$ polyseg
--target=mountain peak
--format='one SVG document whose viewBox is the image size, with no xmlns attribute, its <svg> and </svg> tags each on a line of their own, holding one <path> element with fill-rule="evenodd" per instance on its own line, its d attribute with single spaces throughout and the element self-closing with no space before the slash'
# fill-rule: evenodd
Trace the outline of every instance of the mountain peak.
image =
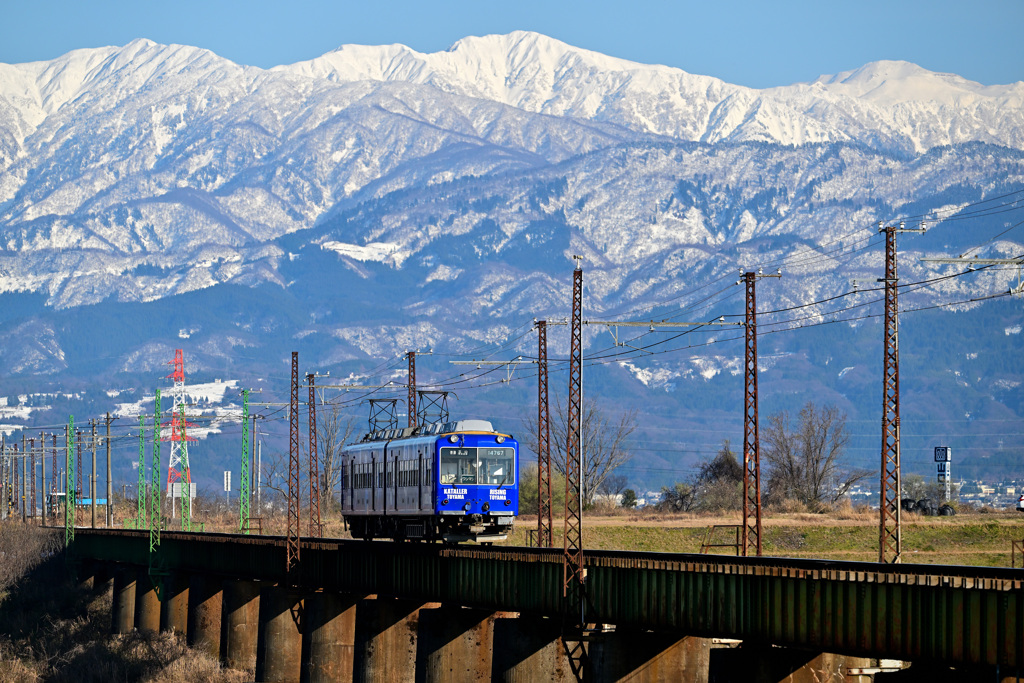
<svg viewBox="0 0 1024 683">
<path fill-rule="evenodd" d="M 992 97 L 1006 96 L 1019 89 L 1012 86 L 984 86 L 955 74 L 934 72 L 910 62 L 898 60 L 881 60 L 866 64 L 858 68 L 833 75 L 821 75 L 814 83 L 825 87 L 829 90 L 882 105 L 890 105 L 914 101 L 925 102 L 953 103 L 965 95 L 976 95 Z"/>
</svg>

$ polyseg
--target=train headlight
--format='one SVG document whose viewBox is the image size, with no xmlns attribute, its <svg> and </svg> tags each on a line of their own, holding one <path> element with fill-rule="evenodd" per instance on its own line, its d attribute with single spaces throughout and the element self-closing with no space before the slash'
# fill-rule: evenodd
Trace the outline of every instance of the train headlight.
<svg viewBox="0 0 1024 683">
<path fill-rule="evenodd" d="M 496 436 L 496 442 L 500 444 L 504 442 L 505 438 L 504 436 Z"/>
<path fill-rule="evenodd" d="M 448 505 L 450 501 L 447 498 L 442 500 L 442 506 L 446 506 Z"/>
<path fill-rule="evenodd" d="M 491 509 L 489 503 L 485 502 L 482 506 L 482 510 L 483 512 L 487 512 Z"/>
<path fill-rule="evenodd" d="M 507 506 L 511 505 L 511 501 L 512 502 L 509 498 L 504 501 L 504 505 Z"/>
<path fill-rule="evenodd" d="M 451 434 L 448 438 L 449 442 L 454 443 L 458 442 L 458 436 L 455 434 Z"/>
<path fill-rule="evenodd" d="M 471 507 L 471 503 L 468 502 L 464 504 L 463 508 L 465 511 L 469 511 Z"/>
</svg>

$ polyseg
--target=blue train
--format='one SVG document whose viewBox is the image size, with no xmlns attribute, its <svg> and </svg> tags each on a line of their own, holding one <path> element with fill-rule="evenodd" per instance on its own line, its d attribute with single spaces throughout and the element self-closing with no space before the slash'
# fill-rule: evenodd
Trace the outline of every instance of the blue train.
<svg viewBox="0 0 1024 683">
<path fill-rule="evenodd" d="M 442 541 L 452 543 L 467 541 L 491 542 L 508 538 L 518 511 L 519 444 L 512 436 L 496 432 L 487 420 L 465 420 L 413 428 L 381 430 L 343 448 L 342 514 L 353 538 Z"/>
</svg>

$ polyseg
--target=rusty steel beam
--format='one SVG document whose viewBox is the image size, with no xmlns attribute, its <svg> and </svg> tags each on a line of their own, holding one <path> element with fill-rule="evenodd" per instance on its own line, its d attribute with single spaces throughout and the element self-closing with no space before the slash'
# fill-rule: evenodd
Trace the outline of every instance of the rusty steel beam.
<svg viewBox="0 0 1024 683">
<path fill-rule="evenodd" d="M 31 508 L 31 517 L 35 518 L 37 507 L 37 489 L 36 466 L 36 460 L 35 443 L 34 439 L 29 439 L 28 442 L 29 447 L 28 451 L 30 460 L 29 464 L 30 472 L 30 481 L 31 495 L 29 496 Z"/>
<path fill-rule="evenodd" d="M 309 535 L 318 537 L 323 536 L 320 509 L 320 491 L 318 449 L 316 427 L 315 389 L 314 384 L 316 375 L 308 372 L 307 377 L 309 393 L 308 408 L 309 452 L 309 501 L 310 524 Z"/>
<path fill-rule="evenodd" d="M 563 592 L 568 622 L 582 626 L 585 622 L 583 611 L 585 600 L 582 527 L 582 508 L 583 486 L 581 416 L 582 382 L 581 370 L 582 360 L 582 270 L 577 266 L 573 273 L 573 284 L 570 351 L 569 390 L 565 471 L 565 504 L 563 550 Z"/>
<path fill-rule="evenodd" d="M 52 437 L 51 466 L 51 480 L 50 489 L 53 494 L 59 491 L 58 481 L 58 472 L 59 474 L 57 456 L 57 434 L 53 432 Z"/>
<path fill-rule="evenodd" d="M 538 522 L 537 547 L 551 548 L 553 543 L 552 514 L 550 433 L 547 350 L 547 322 L 542 320 L 536 323 L 538 335 L 538 424 Z"/>
<path fill-rule="evenodd" d="M 742 556 L 752 555 L 761 556 L 762 552 L 761 498 L 758 421 L 758 373 L 756 280 L 767 277 L 781 278 L 781 270 L 774 274 L 765 274 L 761 271 L 744 273 L 743 279 L 746 293 L 745 332 L 745 346 L 744 435 L 743 458 L 744 466 L 743 485 L 744 497 L 743 501 Z"/>
<path fill-rule="evenodd" d="M 756 274 L 748 271 L 744 276 L 746 300 L 744 418 L 743 473 L 743 504 L 742 555 L 761 555 L 761 503 L 758 422 L 758 369 L 756 319 Z"/>
<path fill-rule="evenodd" d="M 408 427 L 417 427 L 417 414 L 416 367 L 415 363 L 416 355 L 415 351 L 407 351 L 408 367 L 407 407 L 408 417 Z"/>
<path fill-rule="evenodd" d="M 897 563 L 901 562 L 900 487 L 899 391 L 898 356 L 898 305 L 896 239 L 896 227 L 890 226 L 884 230 L 886 238 L 885 285 L 883 396 L 880 494 L 879 563 Z"/>
<path fill-rule="evenodd" d="M 878 231 L 885 234 L 886 246 L 884 287 L 885 291 L 885 324 L 884 357 L 880 490 L 879 562 L 893 564 L 901 562 L 901 514 L 900 436 L 898 310 L 898 287 L 896 234 L 907 232 L 923 233 L 925 228 L 907 229 L 901 220 L 899 226 L 888 226 L 878 225 Z"/>
<path fill-rule="evenodd" d="M 300 480 L 299 445 L 298 352 L 292 352 L 290 393 L 289 434 L 288 503 L 286 569 L 289 574 L 296 570 L 300 559 L 300 507 L 301 501 Z"/>
</svg>

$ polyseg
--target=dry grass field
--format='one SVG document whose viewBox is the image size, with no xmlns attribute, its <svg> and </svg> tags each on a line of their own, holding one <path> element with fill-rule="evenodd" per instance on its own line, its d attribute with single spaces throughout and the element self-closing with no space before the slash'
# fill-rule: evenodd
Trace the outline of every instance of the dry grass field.
<svg viewBox="0 0 1024 683">
<path fill-rule="evenodd" d="M 901 514 L 904 563 L 992 566 L 1010 566 L 1012 542 L 1024 540 L 1024 515 L 1011 510 L 998 511 L 983 508 L 979 511 L 968 510 L 952 517 L 929 517 L 914 513 Z M 824 513 L 767 511 L 762 518 L 764 555 L 877 562 L 879 519 L 877 510 L 840 506 Z M 710 527 L 738 526 L 742 521 L 739 513 L 712 515 L 693 513 L 666 513 L 649 508 L 633 511 L 616 508 L 585 512 L 583 533 L 585 547 L 604 550 L 632 550 L 658 552 L 698 553 Z M 223 511 L 200 516 L 207 530 L 233 532 L 238 528 L 237 515 Z M 524 515 L 519 517 L 507 545 L 529 545 L 529 531 L 536 528 L 536 515 Z M 340 514 L 336 512 L 322 516 L 325 538 L 350 538 L 340 519 Z M 263 534 L 285 534 L 285 515 L 261 517 Z M 719 527 L 714 534 L 713 543 L 734 543 L 735 531 Z M 558 517 L 554 521 L 555 546 L 561 546 L 562 521 Z M 718 548 L 711 551 L 720 554 L 735 554 L 731 548 Z M 306 534 L 307 517 L 300 519 Z"/>
</svg>

